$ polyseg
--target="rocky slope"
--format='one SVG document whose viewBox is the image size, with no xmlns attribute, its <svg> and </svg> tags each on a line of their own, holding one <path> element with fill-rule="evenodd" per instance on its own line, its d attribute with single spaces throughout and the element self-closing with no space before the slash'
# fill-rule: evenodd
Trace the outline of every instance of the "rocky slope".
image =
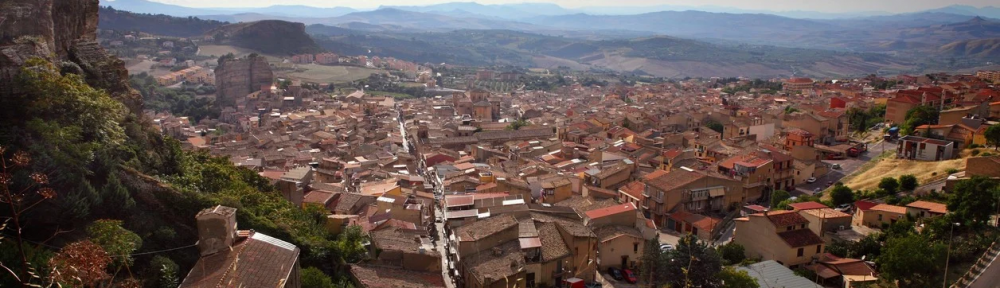
<svg viewBox="0 0 1000 288">
<path fill-rule="evenodd" d="M 33 58 L 44 59 L 59 64 L 61 69 L 82 75 L 90 86 L 105 90 L 114 98 L 124 103 L 136 115 L 141 114 L 142 106 L 141 96 L 128 86 L 127 72 L 122 61 L 109 55 L 96 41 L 96 32 L 98 21 L 99 0 L 4 0 L 0 5 L 0 98 L 18 92 L 14 79 L 22 65 Z"/>
<path fill-rule="evenodd" d="M 1000 60 L 1000 38 L 988 38 L 986 39 L 979 39 L 959 41 L 950 43 L 941 47 L 940 50 L 944 55 L 962 57 L 972 57 L 984 59 L 995 59 Z"/>
</svg>

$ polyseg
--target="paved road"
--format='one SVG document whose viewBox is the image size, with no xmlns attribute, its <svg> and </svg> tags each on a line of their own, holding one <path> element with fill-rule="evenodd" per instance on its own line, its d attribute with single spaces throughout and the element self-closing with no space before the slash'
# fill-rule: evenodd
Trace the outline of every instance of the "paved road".
<svg viewBox="0 0 1000 288">
<path fill-rule="evenodd" d="M 969 286 L 969 288 L 1000 288 L 1000 264 L 995 260 L 986 269 L 978 279 Z"/>
<path fill-rule="evenodd" d="M 846 176 L 856 171 L 863 165 L 874 158 L 879 156 L 885 151 L 895 151 L 897 144 L 890 142 L 881 141 L 877 143 L 868 144 L 868 152 L 856 158 L 849 157 L 842 160 L 823 160 L 821 161 L 831 166 L 834 164 L 840 164 L 841 169 L 830 169 L 828 173 L 822 177 L 818 177 L 816 182 L 812 183 L 803 183 L 796 186 L 796 191 L 790 191 L 791 196 L 813 195 L 816 188 L 820 188 L 821 191 L 839 181 Z"/>
</svg>

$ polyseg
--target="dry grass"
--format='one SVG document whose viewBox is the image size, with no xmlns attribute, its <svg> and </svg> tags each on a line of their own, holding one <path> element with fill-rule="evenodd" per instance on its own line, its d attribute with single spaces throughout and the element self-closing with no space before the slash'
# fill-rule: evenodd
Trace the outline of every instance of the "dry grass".
<svg viewBox="0 0 1000 288">
<path fill-rule="evenodd" d="M 303 80 L 308 82 L 327 83 L 341 83 L 354 81 L 367 78 L 372 74 L 383 70 L 350 66 L 330 66 L 311 64 L 300 64 L 296 66 L 305 71 L 276 71 L 277 76 Z"/>
<path fill-rule="evenodd" d="M 936 181 L 946 178 L 948 175 L 947 171 L 951 169 L 961 171 L 965 170 L 965 164 L 966 158 L 971 157 L 972 150 L 967 150 L 960 151 L 960 157 L 956 159 L 935 162 L 904 160 L 889 158 L 882 159 L 871 168 L 856 175 L 845 182 L 845 185 L 855 190 L 871 190 L 876 189 L 880 180 L 885 177 L 890 177 L 897 178 L 902 175 L 911 174 L 915 176 L 920 184 Z M 984 153 L 990 149 L 977 149 Z"/>
</svg>

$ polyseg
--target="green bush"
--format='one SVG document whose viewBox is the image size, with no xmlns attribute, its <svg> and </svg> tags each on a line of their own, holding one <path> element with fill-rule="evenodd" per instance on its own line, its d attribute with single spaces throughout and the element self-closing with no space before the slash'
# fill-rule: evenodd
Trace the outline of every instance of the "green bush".
<svg viewBox="0 0 1000 288">
<path fill-rule="evenodd" d="M 314 267 L 307 267 L 301 271 L 300 275 L 301 283 L 302 287 L 306 288 L 335 288 L 334 282 L 329 276 L 325 274 L 320 270 Z"/>
<path fill-rule="evenodd" d="M 973 150 L 969 153 L 973 156 L 976 156 L 980 154 L 981 151 L 979 150 Z"/>
<path fill-rule="evenodd" d="M 906 174 L 908 175 L 903 175 L 899 177 L 899 185 L 902 191 L 911 191 L 917 188 L 918 184 L 918 181 L 914 175 Z"/>
<path fill-rule="evenodd" d="M 954 168 L 950 168 L 945 171 L 948 175 L 950 175 L 956 173 L 957 173 L 960 171 Z"/>
</svg>

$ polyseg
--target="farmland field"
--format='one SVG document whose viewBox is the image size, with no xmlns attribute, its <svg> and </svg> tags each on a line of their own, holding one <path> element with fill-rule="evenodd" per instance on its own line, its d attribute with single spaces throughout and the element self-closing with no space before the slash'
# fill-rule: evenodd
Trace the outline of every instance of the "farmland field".
<svg viewBox="0 0 1000 288">
<path fill-rule="evenodd" d="M 296 79 L 308 82 L 329 83 L 340 83 L 354 81 L 367 78 L 373 73 L 382 71 L 378 69 L 365 68 L 352 66 L 330 66 L 311 64 L 297 64 L 298 70 L 294 70 L 276 71 L 276 76 L 285 78 Z M 304 69 L 304 71 L 298 71 Z"/>
</svg>

